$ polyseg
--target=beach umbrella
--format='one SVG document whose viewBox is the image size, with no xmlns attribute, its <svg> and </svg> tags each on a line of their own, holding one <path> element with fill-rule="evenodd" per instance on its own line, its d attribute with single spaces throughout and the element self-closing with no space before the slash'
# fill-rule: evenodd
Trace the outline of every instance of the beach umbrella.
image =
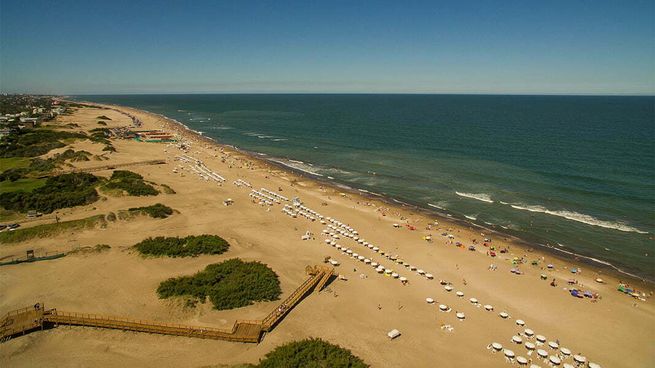
<svg viewBox="0 0 655 368">
<path fill-rule="evenodd" d="M 417 272 L 418 274 L 423 275 L 425 274 L 425 271 L 421 269 L 418 269 Z"/>
<path fill-rule="evenodd" d="M 444 288 L 445 290 L 449 292 L 453 290 L 453 287 L 449 285 L 446 285 Z"/>
<path fill-rule="evenodd" d="M 533 330 L 529 329 L 526 328 L 524 331 L 525 335 L 528 336 L 533 336 L 534 334 Z"/>
<path fill-rule="evenodd" d="M 574 366 L 572 364 L 568 363 L 564 363 L 563 366 L 563 368 L 574 368 Z"/>
<path fill-rule="evenodd" d="M 547 351 L 546 351 L 542 349 L 539 349 L 538 348 L 537 353 L 540 357 L 544 358 L 548 357 L 548 355 Z"/>
<path fill-rule="evenodd" d="M 463 297 L 464 295 L 465 294 L 461 291 L 457 291 L 456 294 L 458 297 Z"/>
<path fill-rule="evenodd" d="M 555 343 L 557 342 L 551 341 L 547 344 L 553 349 L 557 349 L 559 348 L 559 344 Z"/>
<path fill-rule="evenodd" d="M 401 282 L 406 282 L 407 280 L 407 278 L 405 277 L 401 277 L 399 278 Z"/>
<path fill-rule="evenodd" d="M 369 259 L 364 259 L 364 263 L 367 264 L 371 264 L 371 260 Z"/>
<path fill-rule="evenodd" d="M 525 357 L 521 356 L 518 356 L 517 358 L 517 362 L 521 365 L 527 365 L 528 361 Z"/>
<path fill-rule="evenodd" d="M 359 259 L 357 260 L 364 261 L 365 259 L 365 257 L 360 255 L 361 256 L 356 257 Z"/>
<path fill-rule="evenodd" d="M 502 345 L 499 343 L 495 342 L 491 344 L 492 348 L 499 351 L 500 350 L 502 349 Z"/>
<path fill-rule="evenodd" d="M 378 249 L 380 248 L 376 247 L 371 248 L 373 249 L 373 251 L 377 252 L 380 250 Z"/>
<path fill-rule="evenodd" d="M 504 355 L 508 357 L 509 358 L 513 358 L 515 355 L 513 351 L 508 349 L 505 349 L 504 351 Z"/>
<path fill-rule="evenodd" d="M 520 326 L 524 326 L 525 324 L 525 322 L 523 320 L 519 319 L 517 319 L 516 322 L 516 324 Z"/>
<path fill-rule="evenodd" d="M 488 304 L 486 305 L 484 305 L 485 310 L 490 311 L 494 310 L 493 309 L 493 306 Z"/>
<path fill-rule="evenodd" d="M 525 342 L 525 345 L 526 349 L 530 350 L 534 350 L 536 347 L 533 343 L 529 342 Z"/>
<path fill-rule="evenodd" d="M 536 340 L 542 343 L 545 343 L 546 341 L 546 340 L 545 336 L 541 335 L 536 335 Z"/>
<path fill-rule="evenodd" d="M 354 254 L 353 253 L 353 251 L 348 249 L 347 251 L 346 249 L 346 253 L 350 255 Z"/>
<path fill-rule="evenodd" d="M 441 304 L 439 307 L 440 310 L 442 311 L 446 311 L 448 310 L 448 306 L 446 305 Z"/>
<path fill-rule="evenodd" d="M 410 265 L 410 270 L 412 271 L 416 271 L 417 269 L 417 267 L 413 266 Z"/>
<path fill-rule="evenodd" d="M 426 302 L 429 304 L 430 304 L 434 303 L 434 299 L 432 298 L 426 298 Z"/>
<path fill-rule="evenodd" d="M 563 354 L 569 356 L 567 355 L 571 355 L 571 351 L 568 348 L 562 347 L 561 346 L 560 350 L 562 353 Z"/>
<path fill-rule="evenodd" d="M 399 274 L 395 273 L 392 273 L 391 277 L 392 276 L 394 278 L 399 278 Z"/>
<path fill-rule="evenodd" d="M 471 298 L 469 299 L 472 304 L 477 304 L 478 302 L 479 301 L 475 298 Z"/>
<path fill-rule="evenodd" d="M 598 364 L 593 362 L 590 362 L 588 366 L 590 367 L 588 368 L 600 368 L 602 367 Z"/>
<path fill-rule="evenodd" d="M 573 357 L 574 361 L 576 361 L 578 363 L 584 364 L 586 361 L 587 360 L 586 357 L 579 355 L 574 355 Z"/>
<path fill-rule="evenodd" d="M 461 312 L 458 312 L 456 315 L 457 318 L 461 320 L 461 319 L 465 319 L 465 314 Z"/>
<path fill-rule="evenodd" d="M 329 239 L 325 239 L 324 241 L 326 244 L 330 244 L 331 241 Z"/>
<path fill-rule="evenodd" d="M 376 262 L 371 262 L 371 266 L 373 267 L 377 267 L 380 265 Z"/>
<path fill-rule="evenodd" d="M 521 344 L 523 341 L 521 337 L 517 335 L 515 335 L 512 337 L 512 341 L 518 344 Z"/>
<path fill-rule="evenodd" d="M 378 268 L 376 269 L 377 273 L 381 273 L 380 274 L 384 272 L 384 269 Z"/>
<path fill-rule="evenodd" d="M 500 314 L 499 312 L 499 316 L 504 319 L 508 318 L 509 316 L 509 314 L 505 312 L 501 312 Z"/>
<path fill-rule="evenodd" d="M 540 366 L 535 364 L 531 364 L 530 367 L 531 368 L 541 368 Z"/>
<path fill-rule="evenodd" d="M 549 361 L 553 364 L 555 365 L 559 365 L 561 363 L 561 359 L 559 357 L 552 355 L 550 356 L 549 357 Z"/>
<path fill-rule="evenodd" d="M 434 278 L 432 274 L 428 273 L 425 275 L 427 279 L 432 280 Z"/>
<path fill-rule="evenodd" d="M 390 269 L 386 269 L 385 272 L 387 275 L 391 275 L 392 274 L 392 270 Z"/>
</svg>

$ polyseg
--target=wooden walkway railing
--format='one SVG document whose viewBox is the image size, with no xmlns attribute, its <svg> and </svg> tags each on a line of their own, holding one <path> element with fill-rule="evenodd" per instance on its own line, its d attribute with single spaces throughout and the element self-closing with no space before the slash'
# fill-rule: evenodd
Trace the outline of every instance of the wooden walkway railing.
<svg viewBox="0 0 655 368">
<path fill-rule="evenodd" d="M 159 159 L 160 160 L 151 160 L 131 162 L 126 163 L 114 164 L 109 164 L 100 166 L 96 166 L 85 168 L 77 168 L 65 170 L 58 170 L 54 172 L 57 174 L 71 173 L 82 172 L 93 172 L 107 170 L 112 170 L 118 168 L 134 166 L 147 165 L 156 165 L 165 164 L 167 161 Z"/>
<path fill-rule="evenodd" d="M 55 309 L 45 310 L 42 302 L 32 307 L 20 309 L 7 313 L 0 321 L 0 342 L 39 329 L 61 325 L 82 326 L 171 335 L 239 342 L 258 343 L 264 332 L 268 332 L 312 290 L 320 291 L 332 275 L 334 269 L 323 266 L 309 267 L 305 270 L 310 274 L 309 278 L 305 281 L 271 313 L 262 320 L 237 320 L 231 330 L 206 327 L 174 324 L 82 313 L 66 312 Z"/>
</svg>

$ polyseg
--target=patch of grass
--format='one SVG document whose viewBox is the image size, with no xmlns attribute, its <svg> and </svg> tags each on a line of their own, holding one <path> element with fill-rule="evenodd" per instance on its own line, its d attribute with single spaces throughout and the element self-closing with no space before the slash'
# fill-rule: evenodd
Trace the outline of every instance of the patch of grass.
<svg viewBox="0 0 655 368">
<path fill-rule="evenodd" d="M 142 176 L 131 171 L 119 170 L 115 170 L 109 180 L 103 187 L 110 190 L 115 189 L 127 192 L 129 195 L 136 196 L 148 196 L 160 194 L 152 185 L 145 183 Z"/>
<path fill-rule="evenodd" d="M 70 173 L 48 178 L 45 182 L 43 186 L 35 189 L 31 192 L 17 191 L 7 192 L 0 194 L 0 205 L 6 209 L 11 210 L 24 212 L 30 210 L 36 210 L 43 213 L 50 213 L 57 209 L 89 204 L 94 202 L 99 198 L 95 188 L 98 182 L 98 178 L 91 174 L 85 173 Z"/>
<path fill-rule="evenodd" d="M 9 157 L 34 157 L 42 155 L 53 149 L 58 148 L 65 147 L 64 140 L 84 139 L 88 138 L 85 134 L 78 133 L 59 131 L 48 129 L 33 129 L 26 131 L 21 131 L 17 134 L 8 135 L 4 140 L 4 144 L 0 146 L 0 157 L 6 158 Z"/>
<path fill-rule="evenodd" d="M 169 279 L 161 283 L 157 290 L 159 297 L 164 298 L 183 296 L 193 298 L 203 302 L 208 298 L 213 304 L 215 309 L 222 310 L 237 308 L 247 306 L 259 301 L 270 301 L 277 300 L 281 294 L 281 290 L 278 278 L 274 271 L 264 264 L 257 262 L 244 262 L 239 259 L 231 259 L 221 263 L 208 265 L 205 269 L 192 276 L 185 276 Z"/>
<path fill-rule="evenodd" d="M 70 254 L 84 254 L 101 253 L 107 251 L 112 247 L 106 244 L 98 244 L 94 246 L 93 247 L 89 246 L 80 247 L 69 252 L 67 253 Z"/>
<path fill-rule="evenodd" d="M 176 194 L 176 192 L 169 186 L 165 184 L 161 184 L 161 188 L 162 187 L 165 194 Z"/>
<path fill-rule="evenodd" d="M 12 231 L 5 231 L 0 234 L 0 243 L 5 244 L 21 242 L 37 238 L 46 238 L 68 231 L 80 231 L 94 228 L 100 225 L 106 225 L 104 215 L 95 215 L 87 218 L 56 223 L 40 225 L 27 228 L 22 228 Z"/>
<path fill-rule="evenodd" d="M 27 167 L 30 165 L 30 159 L 25 157 L 9 157 L 7 158 L 0 158 L 0 168 L 2 168 L 2 171 Z"/>
<path fill-rule="evenodd" d="M 174 237 L 164 237 L 148 238 L 138 243 L 134 246 L 141 254 L 151 256 L 187 257 L 192 256 L 197 256 L 203 254 L 211 254 L 215 255 L 224 253 L 229 247 L 229 243 L 220 237 L 213 235 L 201 235 L 199 236 L 188 236 L 184 238 Z"/>
<path fill-rule="evenodd" d="M 17 191 L 30 192 L 37 188 L 42 187 L 45 183 L 47 179 L 19 179 L 15 181 L 6 181 L 0 182 L 0 193 L 12 192 Z"/>
<path fill-rule="evenodd" d="M 265 356 L 256 367 L 259 368 L 276 368 L 280 367 L 291 368 L 319 368 L 323 367 L 336 368 L 365 368 L 370 366 L 356 356 L 349 350 L 319 339 L 310 338 L 304 340 L 292 342 L 279 346 Z"/>
<path fill-rule="evenodd" d="M 129 212 L 134 213 L 140 213 L 145 214 L 153 218 L 166 218 L 173 214 L 174 210 L 171 208 L 160 203 L 156 203 L 158 204 L 144 207 L 132 208 L 128 209 Z"/>
</svg>

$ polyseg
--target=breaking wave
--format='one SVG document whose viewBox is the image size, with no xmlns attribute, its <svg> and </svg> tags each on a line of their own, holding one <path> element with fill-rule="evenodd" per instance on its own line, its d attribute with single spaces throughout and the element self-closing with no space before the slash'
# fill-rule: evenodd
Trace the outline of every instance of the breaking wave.
<svg viewBox="0 0 655 368">
<path fill-rule="evenodd" d="M 627 232 L 633 232 L 641 234 L 647 234 L 648 232 L 643 231 L 631 226 L 621 223 L 602 220 L 596 218 L 592 216 L 571 211 L 561 210 L 550 210 L 542 206 L 520 205 L 511 205 L 512 208 L 531 212 L 543 213 L 590 225 Z"/>
<path fill-rule="evenodd" d="M 482 193 L 478 194 L 468 193 L 456 192 L 458 191 L 454 192 L 459 196 L 477 200 L 480 201 L 488 203 L 494 203 L 494 202 L 488 194 Z"/>
</svg>

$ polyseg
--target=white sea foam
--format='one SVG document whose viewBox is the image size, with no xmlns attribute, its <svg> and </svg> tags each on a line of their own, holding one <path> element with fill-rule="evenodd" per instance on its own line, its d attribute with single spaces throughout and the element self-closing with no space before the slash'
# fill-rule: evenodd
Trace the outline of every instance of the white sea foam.
<svg viewBox="0 0 655 368">
<path fill-rule="evenodd" d="M 468 193 L 456 192 L 458 191 L 454 192 L 459 196 L 477 200 L 488 203 L 494 203 L 494 202 L 488 194 L 482 193 L 478 194 Z"/>
<path fill-rule="evenodd" d="M 631 226 L 618 222 L 607 221 L 598 219 L 592 216 L 571 211 L 561 210 L 550 210 L 542 206 L 524 205 L 511 205 L 512 208 L 525 211 L 541 213 L 564 218 L 589 225 L 595 226 L 627 232 L 633 232 L 641 234 L 647 234 L 648 232 L 643 231 Z"/>
<path fill-rule="evenodd" d="M 473 216 L 465 215 L 463 216 L 471 220 L 477 220 L 477 217 Z"/>
<path fill-rule="evenodd" d="M 281 164 L 290 168 L 298 170 L 312 175 L 322 177 L 323 175 L 316 172 L 312 171 L 313 169 L 311 166 L 301 161 L 292 160 L 286 161 L 274 159 L 271 159 L 271 161 Z"/>
<path fill-rule="evenodd" d="M 438 209 L 445 210 L 447 209 L 445 208 L 431 203 L 427 203 L 427 205 Z"/>
</svg>

